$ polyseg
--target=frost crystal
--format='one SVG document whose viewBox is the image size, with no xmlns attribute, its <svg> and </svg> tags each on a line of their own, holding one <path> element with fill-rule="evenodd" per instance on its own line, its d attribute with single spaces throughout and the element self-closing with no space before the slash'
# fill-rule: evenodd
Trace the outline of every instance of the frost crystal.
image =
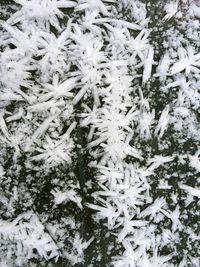
<svg viewBox="0 0 200 267">
<path fill-rule="evenodd" d="M 2 5 L 0 25 L 0 139 L 0 266 L 52 266 L 56 264 L 90 266 L 141 267 L 175 267 L 200 266 L 198 257 L 199 241 L 199 231 L 198 220 L 199 216 L 200 128 L 199 122 L 200 98 L 200 58 L 199 47 L 200 33 L 199 28 L 200 8 L 199 1 L 171 0 L 167 1 L 117 0 L 14 0 L 15 4 L 10 4 L 6 7 Z"/>
</svg>

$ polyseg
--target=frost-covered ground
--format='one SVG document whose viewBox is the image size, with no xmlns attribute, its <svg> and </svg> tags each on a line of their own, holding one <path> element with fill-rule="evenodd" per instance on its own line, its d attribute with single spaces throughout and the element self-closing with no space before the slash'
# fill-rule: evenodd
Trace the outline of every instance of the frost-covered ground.
<svg viewBox="0 0 200 267">
<path fill-rule="evenodd" d="M 0 12 L 0 194 L 0 267 L 31 266 L 63 266 L 102 267 L 106 266 L 123 267 L 200 267 L 200 213 L 199 209 L 200 199 L 200 4 L 200 0 L 186 1 L 92 0 L 17 0 L 13 1 L 1 1 Z"/>
</svg>

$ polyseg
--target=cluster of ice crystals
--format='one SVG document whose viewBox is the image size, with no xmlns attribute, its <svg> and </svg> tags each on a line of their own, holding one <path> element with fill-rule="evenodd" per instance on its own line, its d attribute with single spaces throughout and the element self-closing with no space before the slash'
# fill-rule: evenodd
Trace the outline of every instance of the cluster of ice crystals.
<svg viewBox="0 0 200 267">
<path fill-rule="evenodd" d="M 79 213 L 89 208 L 95 211 L 96 222 L 103 220 L 109 232 L 115 237 L 115 241 L 123 251 L 112 259 L 111 264 L 116 267 L 185 267 L 190 265 L 198 267 L 199 259 L 191 255 L 180 255 L 178 264 L 173 262 L 178 253 L 175 247 L 180 242 L 182 230 L 188 238 L 186 244 L 191 252 L 190 238 L 193 242 L 200 241 L 195 229 L 189 225 L 184 229 L 183 223 L 188 217 L 187 210 L 182 207 L 181 202 L 187 207 L 200 197 L 200 192 L 196 181 L 192 183 L 186 176 L 173 170 L 174 165 L 187 165 L 195 174 L 200 172 L 200 151 L 194 145 L 188 153 L 180 152 L 179 146 L 187 149 L 186 140 L 199 141 L 200 131 L 199 123 L 200 83 L 199 22 L 200 12 L 199 1 L 168 1 L 164 8 L 165 15 L 161 23 L 182 19 L 184 25 L 193 25 L 186 32 L 186 36 L 182 36 L 171 28 L 166 31 L 166 39 L 159 60 L 155 60 L 157 54 L 149 25 L 150 21 L 145 4 L 138 0 L 73 0 L 14 0 L 17 4 L 9 18 L 0 21 L 1 32 L 0 37 L 1 50 L 0 59 L 0 179 L 2 186 L 0 193 L 1 210 L 0 231 L 0 266 L 22 266 L 32 259 L 48 261 L 52 259 L 67 259 L 71 265 L 84 262 L 84 252 L 94 240 L 93 237 L 86 240 L 78 233 L 82 227 L 66 211 L 69 204 L 69 211 L 78 208 Z M 82 149 L 80 129 L 84 132 L 84 137 L 87 141 L 84 147 L 90 155 L 90 162 L 87 167 L 95 169 L 95 179 L 98 189 L 91 195 L 95 198 L 85 205 L 79 193 L 85 190 L 79 186 L 76 175 Z M 61 211 L 61 218 L 56 218 L 59 207 Z M 189 11 L 184 22 L 185 8 Z M 174 145 L 178 151 L 174 154 Z"/>
</svg>

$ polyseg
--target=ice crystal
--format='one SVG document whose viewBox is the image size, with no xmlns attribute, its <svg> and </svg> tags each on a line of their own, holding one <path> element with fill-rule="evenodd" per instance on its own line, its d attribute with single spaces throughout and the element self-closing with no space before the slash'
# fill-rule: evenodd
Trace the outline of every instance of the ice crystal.
<svg viewBox="0 0 200 267">
<path fill-rule="evenodd" d="M 199 8 L 199 1 L 168 1 L 164 3 L 158 3 L 162 16 L 153 13 L 157 4 L 136 0 L 73 0 L 15 0 L 15 5 L 10 5 L 10 14 L 6 9 L 1 12 L 5 16 L 0 22 L 1 31 L 0 41 L 0 180 L 2 187 L 0 191 L 0 266 L 24 266 L 38 264 L 46 265 L 56 261 L 64 261 L 65 266 L 79 264 L 88 265 L 100 260 L 99 266 L 104 266 L 105 262 L 99 251 L 99 246 L 103 247 L 102 251 L 106 251 L 104 241 L 97 239 L 106 227 L 107 233 L 104 238 L 109 242 L 107 256 L 112 266 L 119 267 L 151 266 L 156 267 L 174 267 L 199 266 L 199 261 L 194 252 L 199 241 L 197 223 L 199 199 L 198 175 L 200 171 L 199 146 L 200 135 L 199 119 L 200 97 Z M 84 251 L 92 251 L 91 256 L 85 257 Z"/>
</svg>

